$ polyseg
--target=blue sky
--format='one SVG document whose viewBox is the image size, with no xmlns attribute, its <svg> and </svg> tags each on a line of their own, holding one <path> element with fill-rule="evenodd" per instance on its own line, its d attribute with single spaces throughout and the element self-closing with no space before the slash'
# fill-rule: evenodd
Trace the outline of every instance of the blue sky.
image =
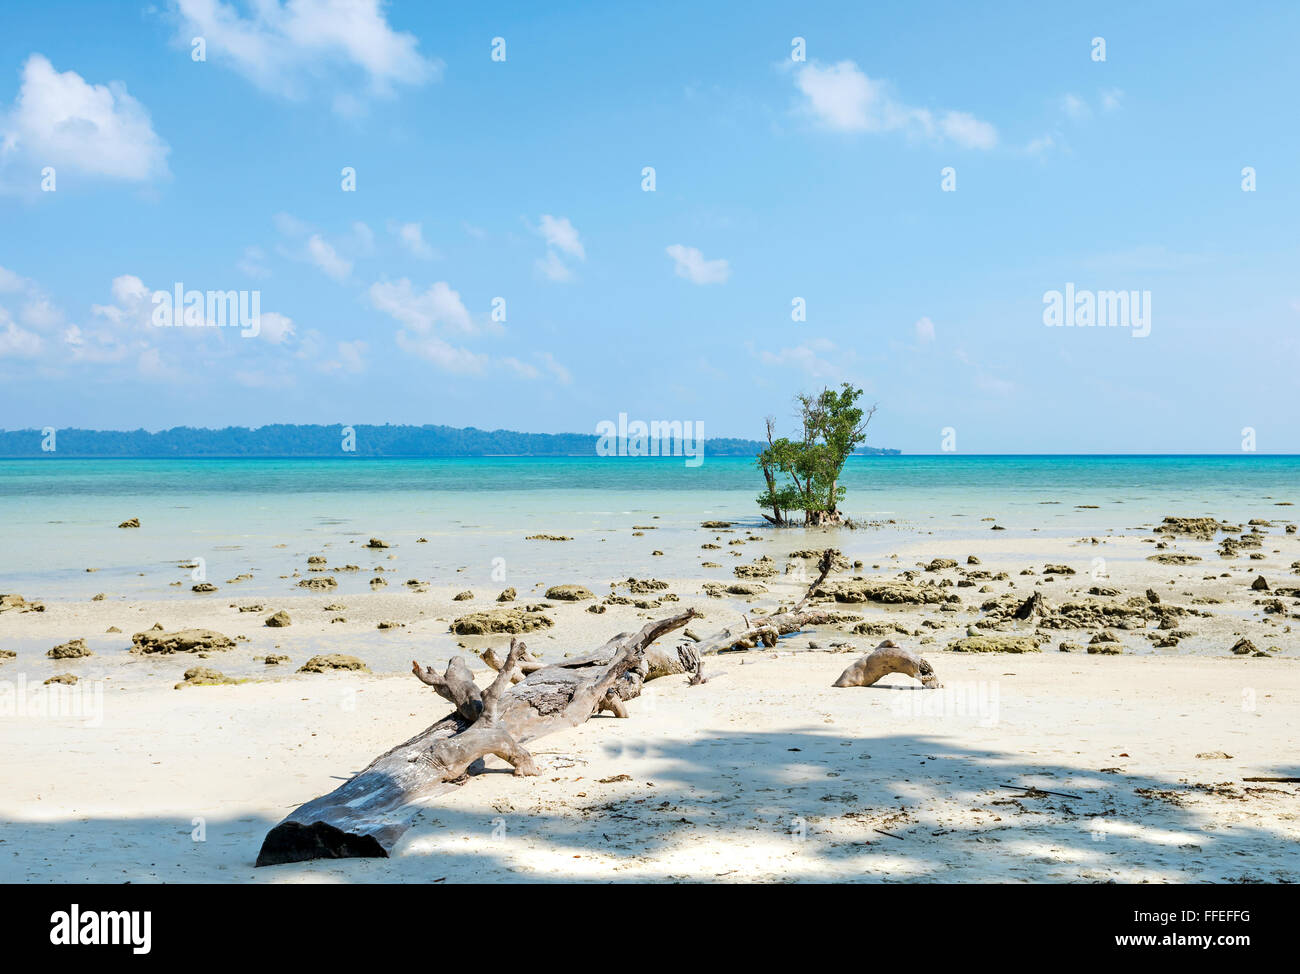
<svg viewBox="0 0 1300 974">
<path fill-rule="evenodd" d="M 996 4 L 696 4 L 224 2 L 191 0 L 148 6 L 50 1 L 0 13 L 0 426 L 125 428 L 272 423 L 440 423 L 544 432 L 587 431 L 616 416 L 702 421 L 706 435 L 760 436 L 765 414 L 788 426 L 795 392 L 851 380 L 879 404 L 870 443 L 936 453 L 950 427 L 959 452 L 1238 452 L 1247 426 L 1262 453 L 1300 451 L 1296 380 L 1300 356 L 1300 127 L 1298 123 L 1300 8 L 1293 4 Z M 260 291 L 261 335 L 244 339 L 234 328 L 153 328 L 151 295 L 181 283 L 188 289 Z M 1079 290 L 1151 292 L 1150 328 L 1046 328 L 1043 295 L 1070 282 Z M 343 167 L 356 169 L 356 191 L 342 191 Z M 943 168 L 956 170 L 956 191 L 942 190 Z M 1255 169 L 1256 190 L 1243 192 L 1243 167 Z M 642 190 L 645 166 L 655 167 L 655 191 Z M 505 321 L 492 320 L 493 299 L 505 298 Z M 794 299 L 806 302 L 806 321 L 791 320 Z M 805 38 L 805 61 L 792 59 L 794 37 Z M 55 191 L 41 190 L 45 167 L 54 168 Z"/>
</svg>

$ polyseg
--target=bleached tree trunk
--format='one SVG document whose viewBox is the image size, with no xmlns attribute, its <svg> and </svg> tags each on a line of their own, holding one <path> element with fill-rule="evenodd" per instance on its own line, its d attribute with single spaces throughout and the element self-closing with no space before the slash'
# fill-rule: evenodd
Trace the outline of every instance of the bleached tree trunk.
<svg viewBox="0 0 1300 974">
<path fill-rule="evenodd" d="M 455 704 L 458 710 L 381 756 L 339 788 L 296 809 L 266 835 L 257 859 L 259 866 L 321 858 L 387 857 L 421 807 L 464 783 L 466 773 L 488 754 L 496 754 L 514 766 L 516 774 L 537 774 L 536 765 L 524 744 L 547 734 L 580 724 L 601 709 L 625 713 L 621 701 L 639 694 L 646 650 L 654 641 L 698 616 L 691 610 L 646 624 L 638 633 L 618 635 L 596 651 L 558 665 L 535 668 L 522 682 L 510 685 L 525 653 L 523 644 L 512 641 L 511 652 L 491 686 L 480 694 L 463 662 L 450 664 L 444 678 L 416 665 L 417 676 Z"/>
<path fill-rule="evenodd" d="M 264 866 L 322 858 L 387 857 L 421 808 L 466 782 L 485 756 L 493 753 L 512 765 L 519 776 L 539 773 L 536 763 L 524 745 L 547 734 L 578 725 L 602 710 L 626 718 L 626 702 L 639 696 L 643 682 L 669 674 L 699 673 L 700 658 L 715 652 L 775 645 L 776 637 L 828 619 L 831 613 L 805 610 L 808 600 L 832 569 L 832 555 L 828 549 L 819 561 L 820 575 L 794 607 L 755 624 L 722 631 L 696 642 L 686 639 L 673 648 L 652 645 L 699 615 L 694 609 L 645 624 L 637 633 L 619 633 L 595 651 L 550 666 L 528 658 L 525 645 L 514 639 L 504 663 L 490 649 L 482 657 L 497 674 L 491 685 L 481 692 L 463 660 L 453 658 L 442 675 L 413 663 L 414 675 L 456 706 L 455 711 L 381 756 L 340 787 L 297 808 L 265 836 L 256 864 Z"/>
</svg>

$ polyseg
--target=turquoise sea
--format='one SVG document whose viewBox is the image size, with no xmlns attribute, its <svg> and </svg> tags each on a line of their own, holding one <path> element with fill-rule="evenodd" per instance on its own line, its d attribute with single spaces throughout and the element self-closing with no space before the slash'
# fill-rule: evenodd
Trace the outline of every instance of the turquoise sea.
<svg viewBox="0 0 1300 974">
<path fill-rule="evenodd" d="M 202 556 L 216 581 L 252 570 L 255 580 L 241 584 L 240 595 L 286 590 L 281 576 L 302 565 L 302 556 L 332 545 L 331 563 L 341 560 L 340 545 L 356 544 L 355 562 L 367 568 L 360 547 L 373 534 L 401 548 L 400 571 L 423 579 L 485 581 L 496 557 L 558 577 L 574 573 L 597 578 L 693 571 L 699 556 L 697 527 L 703 519 L 724 519 L 759 529 L 765 525 L 753 500 L 763 484 L 750 459 L 706 457 L 701 467 L 688 468 L 680 458 L 250 459 L 148 460 L 46 458 L 0 461 L 0 590 L 47 598 L 77 597 L 101 590 L 166 598 L 181 592 L 158 588 L 157 571 Z M 1135 528 L 1171 514 L 1213 515 L 1232 520 L 1288 516 L 1278 503 L 1300 503 L 1300 456 L 974 456 L 853 457 L 845 469 L 846 511 L 861 521 L 895 521 L 903 531 L 932 532 L 938 543 L 989 530 L 980 518 L 995 517 L 1011 539 L 1037 528 L 1037 536 L 1076 536 Z M 574 543 L 524 542 L 526 533 L 572 534 Z M 118 530 L 118 522 L 139 516 L 142 530 Z M 632 538 L 635 524 L 658 529 Z"/>
</svg>

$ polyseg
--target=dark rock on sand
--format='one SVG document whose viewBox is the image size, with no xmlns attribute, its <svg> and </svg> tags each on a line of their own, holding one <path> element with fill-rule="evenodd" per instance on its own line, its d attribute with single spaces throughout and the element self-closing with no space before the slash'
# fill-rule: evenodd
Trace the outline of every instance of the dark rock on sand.
<svg viewBox="0 0 1300 974">
<path fill-rule="evenodd" d="M 856 603 L 873 602 L 883 604 L 941 604 L 960 597 L 947 595 L 939 586 L 927 583 L 921 585 L 900 581 L 879 581 L 856 578 L 824 583 L 813 593 L 817 597 L 828 597 L 842 603 Z"/>
<path fill-rule="evenodd" d="M 517 596 L 516 588 L 510 587 L 501 592 L 495 600 L 500 603 L 513 602 Z"/>
<path fill-rule="evenodd" d="M 1087 647 L 1087 654 L 1118 655 L 1122 654 L 1123 650 L 1122 645 L 1117 642 L 1105 642 L 1099 643 L 1094 640 Z"/>
<path fill-rule="evenodd" d="M 577 584 L 562 584 L 549 587 L 544 594 L 546 598 L 561 601 L 576 602 L 595 598 L 595 594 L 585 587 Z"/>
<path fill-rule="evenodd" d="M 554 622 L 537 608 L 529 606 L 524 608 L 503 609 L 491 610 L 473 613 L 455 619 L 451 625 L 451 632 L 462 635 L 475 635 L 499 633 L 521 634 L 552 627 Z"/>
<path fill-rule="evenodd" d="M 122 529 L 135 528 L 140 528 L 140 521 L 136 516 L 131 518 L 118 524 L 118 528 Z"/>
<path fill-rule="evenodd" d="M 203 667 L 194 667 L 185 671 L 183 681 L 174 685 L 174 689 L 181 689 L 192 686 L 204 686 L 227 685 L 239 683 L 243 681 L 232 678 L 214 669 Z"/>
<path fill-rule="evenodd" d="M 268 627 L 278 628 L 292 625 L 289 614 L 281 609 L 266 619 L 264 625 Z"/>
<path fill-rule="evenodd" d="M 453 596 L 453 601 L 465 601 L 474 599 L 474 595 L 472 591 L 467 590 L 459 593 Z"/>
<path fill-rule="evenodd" d="M 773 559 L 768 556 L 763 556 L 749 565 L 738 565 L 733 570 L 733 574 L 739 578 L 761 578 L 774 576 L 779 572 Z"/>
<path fill-rule="evenodd" d="M 57 645 L 46 653 L 47 657 L 53 659 L 75 659 L 88 657 L 93 655 L 82 638 L 74 638 L 63 644 Z"/>
<path fill-rule="evenodd" d="M 1163 519 L 1162 524 L 1153 529 L 1155 533 L 1162 534 L 1188 536 L 1202 540 L 1213 540 L 1216 533 L 1225 528 L 1215 518 L 1207 517 L 1184 517 L 1168 516 Z"/>
<path fill-rule="evenodd" d="M 148 631 L 136 633 L 132 636 L 132 653 L 141 654 L 169 654 L 177 652 L 204 652 L 233 649 L 236 645 L 233 639 L 213 630 L 197 628 L 168 632 L 156 627 Z"/>
<path fill-rule="evenodd" d="M 370 672 L 369 667 L 357 657 L 345 654 L 327 654 L 314 656 L 305 663 L 297 672 L 302 673 L 324 673 L 341 670 L 346 671 Z"/>
<path fill-rule="evenodd" d="M 706 582 L 703 587 L 706 593 L 712 597 L 720 597 L 724 594 L 743 596 L 762 594 L 768 591 L 767 587 L 758 582 L 742 583 L 735 583 L 725 586 L 720 583 L 712 582 Z"/>
<path fill-rule="evenodd" d="M 632 594 L 649 594 L 654 592 L 668 589 L 668 583 L 660 580 L 652 579 L 637 579 L 629 576 L 625 583 Z"/>
<path fill-rule="evenodd" d="M 1031 636 L 996 635 L 962 637 L 950 643 L 948 649 L 955 652 L 986 653 L 1036 653 L 1041 651 L 1035 638 Z"/>
<path fill-rule="evenodd" d="M 40 603 L 27 602 L 22 595 L 14 593 L 0 595 L 0 612 L 11 611 L 25 612 L 32 611 L 43 612 L 45 607 Z"/>
</svg>

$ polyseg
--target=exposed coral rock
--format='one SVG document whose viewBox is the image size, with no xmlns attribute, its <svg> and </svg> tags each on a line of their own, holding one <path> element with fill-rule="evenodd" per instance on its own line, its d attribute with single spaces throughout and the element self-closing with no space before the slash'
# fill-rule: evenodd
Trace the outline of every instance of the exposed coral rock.
<svg viewBox="0 0 1300 974">
<path fill-rule="evenodd" d="M 537 608 L 530 606 L 525 608 L 501 609 L 472 613 L 455 619 L 450 627 L 453 632 L 462 635 L 472 635 L 502 633 L 520 634 L 552 627 L 554 622 Z"/>
<path fill-rule="evenodd" d="M 313 656 L 297 671 L 301 673 L 323 673 L 341 670 L 347 671 L 370 672 L 369 667 L 357 657 L 345 654 L 328 654 Z"/>
<path fill-rule="evenodd" d="M 63 644 L 58 645 L 49 650 L 46 655 L 52 659 L 75 659 L 88 657 L 94 655 L 82 638 L 74 638 Z"/>
<path fill-rule="evenodd" d="M 545 597 L 549 599 L 572 602 L 594 599 L 595 595 L 590 590 L 583 586 L 575 584 L 563 584 L 552 586 L 546 590 Z"/>
<path fill-rule="evenodd" d="M 231 649 L 236 645 L 233 639 L 213 630 L 198 628 L 168 632 L 156 627 L 148 631 L 136 633 L 132 636 L 132 653 L 143 654 L 169 654 L 177 652 L 202 652 Z"/>
<path fill-rule="evenodd" d="M 1019 636 L 1007 635 L 985 636 L 967 636 L 949 643 L 948 649 L 955 652 L 986 653 L 1036 653 L 1041 651 L 1035 638 L 1031 636 Z"/>
</svg>

